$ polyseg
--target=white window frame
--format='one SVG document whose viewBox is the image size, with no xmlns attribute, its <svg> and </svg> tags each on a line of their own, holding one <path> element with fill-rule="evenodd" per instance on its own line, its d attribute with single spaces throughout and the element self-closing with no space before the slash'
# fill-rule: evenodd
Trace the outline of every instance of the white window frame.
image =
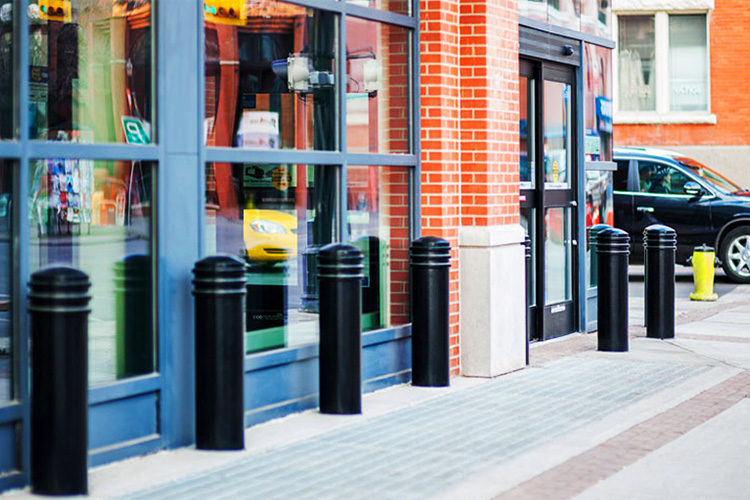
<svg viewBox="0 0 750 500">
<path fill-rule="evenodd" d="M 612 28 L 614 42 L 619 43 L 619 21 L 621 17 L 640 15 L 654 16 L 655 48 L 654 74 L 656 95 L 656 111 L 619 111 L 619 47 L 615 49 L 613 68 L 613 88 L 614 124 L 717 124 L 716 115 L 711 113 L 711 71 L 710 29 L 709 31 L 711 10 L 702 9 L 634 10 L 621 11 L 613 12 L 614 20 Z M 706 16 L 706 31 L 707 67 L 708 82 L 707 109 L 700 111 L 670 111 L 669 74 L 669 15 L 701 14 Z"/>
</svg>

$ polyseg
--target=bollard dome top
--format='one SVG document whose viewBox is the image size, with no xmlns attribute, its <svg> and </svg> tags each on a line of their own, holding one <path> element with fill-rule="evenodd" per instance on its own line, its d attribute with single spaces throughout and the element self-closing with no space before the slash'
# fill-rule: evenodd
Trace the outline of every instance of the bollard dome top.
<svg viewBox="0 0 750 500">
<path fill-rule="evenodd" d="M 58 286 L 90 286 L 89 276 L 82 271 L 71 267 L 60 266 L 43 269 L 35 272 L 31 275 L 29 285 L 39 285 L 43 286 L 47 285 Z"/>
<path fill-rule="evenodd" d="M 410 248 L 411 264 L 419 266 L 440 267 L 450 267 L 450 245 L 448 241 L 434 236 L 424 236 L 413 241 Z"/>
<path fill-rule="evenodd" d="M 364 258 L 362 251 L 358 248 L 351 245 L 340 243 L 332 243 L 322 247 L 318 254 L 318 267 L 319 277 L 326 278 L 354 278 L 359 279 L 363 278 Z"/>
<path fill-rule="evenodd" d="M 644 234 L 656 234 L 673 235 L 677 235 L 674 229 L 668 226 L 659 224 L 654 224 L 649 226 L 644 229 Z"/>
<path fill-rule="evenodd" d="M 236 257 L 228 255 L 212 255 L 204 258 L 196 262 L 194 271 L 227 272 L 233 272 L 238 270 L 238 269 L 244 272 L 245 264 Z"/>
</svg>

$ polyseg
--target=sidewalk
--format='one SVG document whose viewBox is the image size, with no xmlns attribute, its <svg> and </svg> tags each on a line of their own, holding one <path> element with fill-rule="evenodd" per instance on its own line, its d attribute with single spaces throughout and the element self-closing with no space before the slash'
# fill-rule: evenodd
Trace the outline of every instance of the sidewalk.
<svg viewBox="0 0 750 500">
<path fill-rule="evenodd" d="M 191 449 L 163 452 L 94 469 L 90 473 L 91 498 L 165 499 L 244 498 L 277 499 L 389 499 L 429 498 L 442 499 L 538 499 L 747 498 L 750 483 L 750 355 L 750 286 L 733 287 L 715 303 L 691 303 L 678 285 L 676 340 L 663 341 L 644 338 L 642 282 L 631 281 L 630 353 L 597 353 L 595 335 L 578 334 L 532 346 L 530 368 L 494 379 L 454 378 L 449 389 L 436 389 L 399 386 L 364 396 L 363 416 L 330 416 L 311 411 L 253 427 L 247 431 L 245 452 L 201 452 Z M 26 491 L 0 495 L 3 500 L 31 497 Z"/>
</svg>

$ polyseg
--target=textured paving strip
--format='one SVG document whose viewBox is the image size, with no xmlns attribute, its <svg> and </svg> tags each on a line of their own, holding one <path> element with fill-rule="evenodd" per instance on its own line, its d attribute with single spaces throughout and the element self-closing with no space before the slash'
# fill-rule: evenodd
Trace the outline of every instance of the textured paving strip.
<svg viewBox="0 0 750 500">
<path fill-rule="evenodd" d="M 336 431 L 251 456 L 201 474 L 123 497 L 131 499 L 214 499 L 257 498 L 266 500 L 291 498 L 412 499 L 429 497 L 475 474 L 599 419 L 608 414 L 696 375 L 707 368 L 702 366 L 586 358 L 569 358 L 502 377 L 476 387 L 437 398 L 358 423 Z"/>
<path fill-rule="evenodd" d="M 745 371 L 658 415 L 637 425 L 592 449 L 511 489 L 497 497 L 496 500 L 534 500 L 542 498 L 546 500 L 569 499 L 607 478 L 714 417 L 750 395 L 750 372 Z"/>
</svg>

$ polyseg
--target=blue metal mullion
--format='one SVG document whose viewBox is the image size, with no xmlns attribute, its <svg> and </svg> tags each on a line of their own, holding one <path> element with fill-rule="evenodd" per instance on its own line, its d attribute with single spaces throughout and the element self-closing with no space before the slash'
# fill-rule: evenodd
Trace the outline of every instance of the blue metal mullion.
<svg viewBox="0 0 750 500">
<path fill-rule="evenodd" d="M 0 406 L 0 424 L 17 421 L 23 418 L 23 405 L 20 403 L 11 403 L 11 404 Z"/>
<path fill-rule="evenodd" d="M 14 239 L 13 252 L 17 264 L 14 271 L 13 298 L 14 364 L 15 399 L 21 402 L 21 414 L 20 465 L 24 482 L 28 482 L 30 466 L 30 425 L 29 376 L 30 370 L 28 317 L 24 307 L 18 306 L 26 303 L 26 290 L 25 281 L 29 272 L 29 255 L 26 251 L 29 247 L 29 208 L 26 202 L 29 198 L 30 168 L 28 145 L 29 141 L 29 35 L 28 0 L 20 0 L 17 4 L 20 10 L 13 15 L 17 18 L 18 62 L 16 74 L 20 75 L 18 86 L 19 134 L 21 153 L 17 173 L 14 177 L 14 195 L 16 201 L 13 212 Z"/>
<path fill-rule="evenodd" d="M 0 158 L 6 159 L 13 158 L 17 158 L 21 156 L 22 152 L 22 147 L 20 143 L 16 142 L 12 142 L 0 141 Z"/>
<path fill-rule="evenodd" d="M 417 162 L 412 170 L 410 186 L 411 219 L 410 230 L 413 241 L 421 235 L 421 141 L 420 88 L 420 42 L 419 31 L 418 27 L 410 33 L 412 41 L 410 59 L 412 72 L 410 70 L 411 78 L 409 83 L 411 94 L 411 103 L 410 114 L 411 118 L 410 135 L 413 153 Z M 419 20 L 419 0 L 412 0 L 415 19 Z"/>
<path fill-rule="evenodd" d="M 347 143 L 348 139 L 347 130 L 347 67 L 347 32 L 346 27 L 347 15 L 344 11 L 339 18 L 339 38 L 337 58 L 338 64 L 337 70 L 340 76 L 338 80 L 338 120 L 339 151 L 344 152 L 342 156 L 343 162 L 338 166 L 339 172 L 338 196 L 336 231 L 340 242 L 349 242 L 347 218 L 347 192 L 348 180 Z M 342 3 L 346 8 L 346 3 Z"/>
<path fill-rule="evenodd" d="M 206 144 L 204 138 L 205 116 L 205 31 L 204 10 L 199 6 L 200 11 L 196 21 L 198 37 L 196 50 L 198 55 L 198 66 L 199 70 L 198 87 L 198 98 L 196 102 L 197 127 L 196 136 L 200 138 L 198 146 L 198 160 L 199 164 L 198 173 L 198 196 L 200 211 L 198 215 L 199 219 L 198 234 L 198 253 L 199 257 L 204 257 L 207 246 L 205 230 L 206 224 L 205 211 L 206 199 Z M 203 2 L 198 2 L 201 6 Z"/>
<path fill-rule="evenodd" d="M 578 288 L 578 320 L 577 331 L 586 331 L 587 281 L 585 274 L 585 256 L 586 240 L 585 207 L 585 190 L 586 186 L 584 139 L 584 113 L 583 109 L 585 80 L 584 75 L 584 42 L 579 42 L 580 65 L 575 69 L 576 103 L 576 126 L 575 135 L 577 145 L 576 149 L 577 163 L 577 185 L 575 190 L 577 207 L 571 207 L 577 214 L 577 224 L 576 239 L 579 243 L 576 247 L 577 271 L 573 276 L 578 276 L 577 290 Z"/>
<path fill-rule="evenodd" d="M 61 158 L 101 160 L 120 160 L 125 159 L 147 161 L 157 160 L 159 156 L 159 149 L 155 146 L 133 146 L 125 144 L 86 144 L 46 141 L 34 141 L 27 144 L 30 158 Z"/>
<path fill-rule="evenodd" d="M 350 153 L 346 155 L 348 164 L 356 165 L 398 166 L 411 167 L 418 165 L 418 158 L 416 155 L 398 154 L 383 154 L 361 153 Z"/>
<path fill-rule="evenodd" d="M 337 151 L 313 151 L 291 150 L 254 150 L 226 147 L 211 147 L 205 149 L 205 161 L 212 162 L 245 163 L 250 162 L 261 164 L 302 164 L 323 165 L 340 163 L 341 159 L 341 153 Z"/>
</svg>

